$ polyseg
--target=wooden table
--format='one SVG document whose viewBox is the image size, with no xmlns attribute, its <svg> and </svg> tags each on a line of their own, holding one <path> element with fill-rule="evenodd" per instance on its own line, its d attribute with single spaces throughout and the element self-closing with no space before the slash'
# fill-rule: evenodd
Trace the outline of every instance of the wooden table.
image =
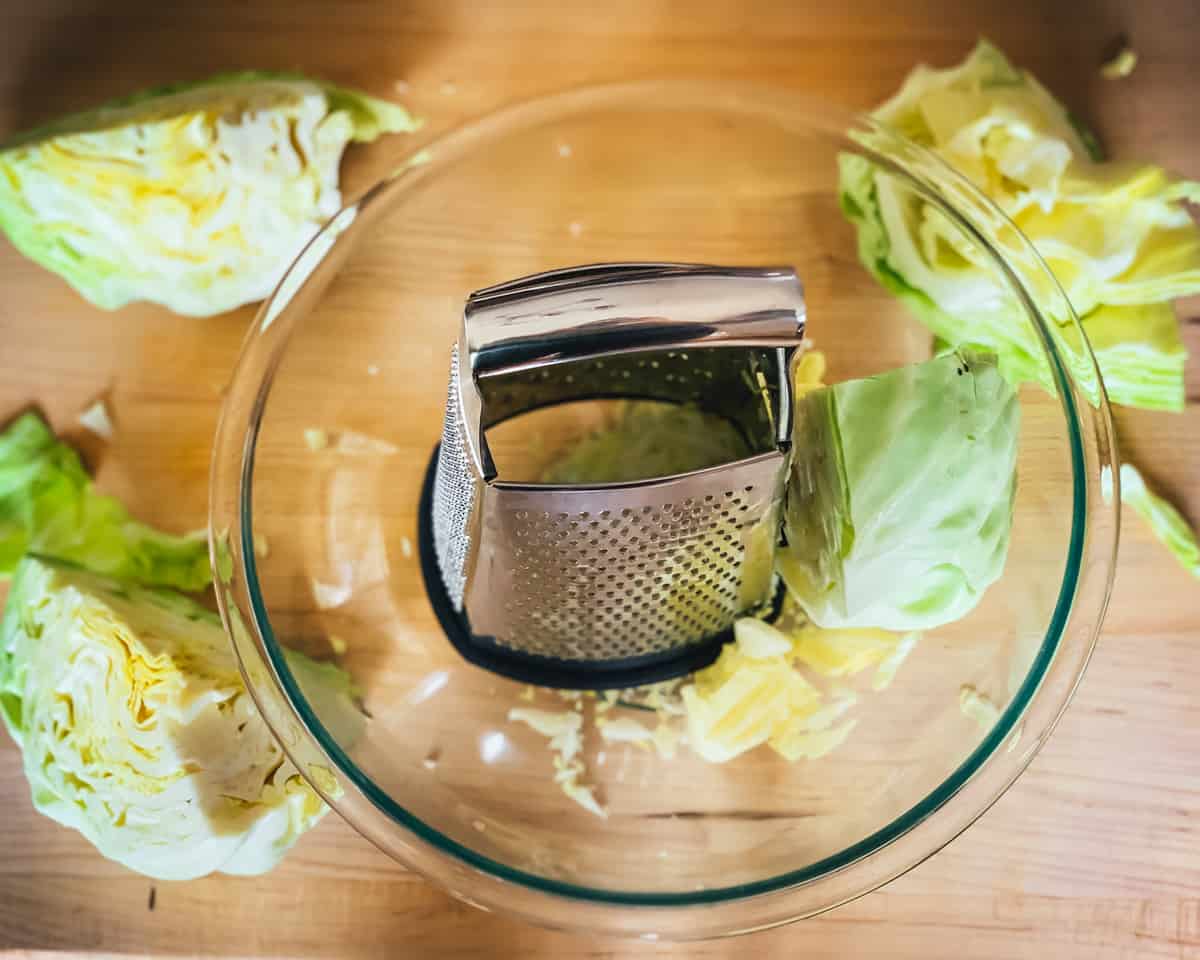
<svg viewBox="0 0 1200 960">
<path fill-rule="evenodd" d="M 0 737 L 0 949 L 111 953 L 458 957 L 779 956 L 1200 958 L 1200 589 L 1132 519 L 1125 524 L 1118 580 L 1102 642 L 1078 697 L 1051 742 L 1022 779 L 964 838 L 889 887 L 819 919 L 742 940 L 682 946 L 635 944 L 544 931 L 464 907 L 395 865 L 335 818 L 327 818 L 271 876 L 247 880 L 219 876 L 188 884 L 155 884 L 100 859 L 80 837 L 33 813 L 13 744 Z M 1066 3 L 1033 0 L 798 3 L 614 0 L 592 6 L 543 0 L 491 4 L 425 0 L 384 4 L 213 0 L 189 4 L 9 0 L 0 18 L 0 133 L 6 134 L 59 113 L 146 85 L 240 67 L 297 68 L 388 97 L 402 84 L 410 105 L 440 128 L 530 94 L 593 81 L 682 74 L 751 79 L 811 90 L 851 106 L 867 107 L 892 92 L 914 62 L 955 63 L 983 33 L 1032 70 L 1097 128 L 1116 156 L 1150 158 L 1200 178 L 1199 6 L 1191 0 Z M 0 254 L 0 419 L 33 402 L 88 453 L 103 483 L 148 520 L 179 530 L 204 522 L 208 452 L 221 393 L 247 323 L 248 311 L 213 319 L 186 319 L 142 306 L 107 315 L 90 308 L 60 282 L 2 245 Z M 1200 370 L 1192 363 L 1187 412 L 1180 416 L 1120 413 L 1125 450 L 1193 517 L 1200 519 Z M 105 449 L 76 430 L 74 416 L 93 398 L 106 392 L 120 429 Z M 1100 80 L 1095 68 L 1113 39 L 1128 33 L 1142 58 L 1134 76 L 1122 82 Z M 1189 345 L 1200 352 L 1200 308 L 1183 308 Z"/>
</svg>

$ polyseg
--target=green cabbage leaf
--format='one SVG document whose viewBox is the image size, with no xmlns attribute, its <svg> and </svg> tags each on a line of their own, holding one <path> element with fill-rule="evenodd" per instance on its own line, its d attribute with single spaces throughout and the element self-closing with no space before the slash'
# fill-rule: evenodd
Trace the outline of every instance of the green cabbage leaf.
<svg viewBox="0 0 1200 960">
<path fill-rule="evenodd" d="M 212 579 L 204 531 L 180 536 L 163 533 L 131 518 L 125 507 L 116 498 L 98 493 L 75 451 L 58 440 L 42 418 L 30 411 L 18 417 L 0 435 L 0 580 L 10 576 L 23 556 L 30 552 L 75 563 L 92 571 L 151 585 L 173 586 L 186 591 L 202 591 Z"/>
<path fill-rule="evenodd" d="M 1001 374 L 994 354 L 965 349 L 918 364 L 808 392 L 797 400 L 785 526 L 787 541 L 776 564 L 793 597 L 812 621 L 824 629 L 873 628 L 903 632 L 935 628 L 965 616 L 1003 572 L 1009 542 L 1015 492 L 1019 413 L 1015 387 Z"/>
<path fill-rule="evenodd" d="M 1131 464 L 1125 463 L 1120 466 L 1120 497 L 1122 504 L 1130 507 L 1145 522 L 1152 533 L 1176 559 L 1182 567 L 1194 576 L 1200 579 L 1200 546 L 1196 533 L 1177 509 L 1165 499 L 1148 488 L 1139 470 Z M 1107 472 L 1102 475 L 1105 497 L 1111 497 L 1111 473 Z"/>
</svg>

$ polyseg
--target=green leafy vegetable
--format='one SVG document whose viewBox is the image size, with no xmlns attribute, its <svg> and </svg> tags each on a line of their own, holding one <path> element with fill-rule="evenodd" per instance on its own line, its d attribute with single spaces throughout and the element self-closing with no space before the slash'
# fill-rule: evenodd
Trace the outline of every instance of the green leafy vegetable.
<svg viewBox="0 0 1200 960">
<path fill-rule="evenodd" d="M 789 590 L 813 622 L 824 628 L 877 628 L 901 632 L 930 629 L 965 616 L 1003 571 L 1012 521 L 1019 414 L 1015 388 L 1000 374 L 994 354 L 967 349 L 929 361 L 808 393 L 797 400 L 792 463 L 786 512 L 787 545 L 776 562 Z"/>
<path fill-rule="evenodd" d="M 748 445 L 732 422 L 692 406 L 650 401 L 625 401 L 612 421 L 572 444 L 541 473 L 540 483 L 611 483 L 674 475 L 743 459 L 749 455 Z M 741 580 L 737 601 L 739 611 L 753 610 L 769 599 L 773 573 L 773 553 L 778 534 L 778 516 L 772 512 L 744 532 Z M 664 622 L 691 617 L 697 598 L 683 585 L 670 585 L 670 573 L 661 570 L 664 609 L 660 614 Z M 694 560 L 719 552 L 716 542 L 694 545 L 701 551 Z M 821 375 L 809 365 L 804 368 L 807 375 Z"/>
<path fill-rule="evenodd" d="M 1180 336 L 1179 323 L 1171 303 L 1160 302 L 1140 305 L 1099 306 L 1082 319 L 1082 328 L 1095 355 L 1111 399 L 1124 405 L 1178 411 L 1184 407 L 1184 373 L 1188 355 Z M 1061 335 L 1070 346 L 1079 348 L 1078 336 L 1074 328 L 1061 328 Z"/>
<path fill-rule="evenodd" d="M 158 88 L 55 123 L 17 138 L 0 149 L 0 225 L 21 252 L 65 278 L 88 300 L 109 310 L 140 299 L 160 303 L 179 313 L 206 316 L 267 297 L 299 250 L 341 206 L 338 182 L 340 157 L 349 141 L 370 141 L 384 133 L 414 130 L 417 125 L 403 108 L 345 89 L 319 83 L 299 75 L 247 72 L 220 76 L 195 84 Z"/>
<path fill-rule="evenodd" d="M 69 561 L 91 570 L 147 584 L 167 585 L 194 592 L 205 588 L 211 579 L 206 539 L 202 531 L 184 536 L 167 535 L 132 519 L 117 499 L 97 493 L 76 452 L 59 441 L 39 415 L 31 412 L 20 416 L 0 434 L 0 579 L 9 576 L 27 551 Z"/>
<path fill-rule="evenodd" d="M 1100 67 L 1100 75 L 1109 79 L 1118 79 L 1130 76 L 1136 67 L 1138 60 L 1138 56 L 1135 50 L 1125 45 L 1108 61 Z"/>
<path fill-rule="evenodd" d="M 287 761 L 247 693 L 218 617 L 182 595 L 166 590 L 144 588 L 30 556 L 19 567 L 0 629 L 0 715 L 23 753 L 23 765 L 37 810 L 86 836 L 103 855 L 157 879 L 187 879 L 213 872 L 256 874 L 271 869 L 302 834 L 323 816 L 327 807 Z M 338 669 L 290 653 L 289 660 L 305 691 L 342 719 L 357 717 L 350 678 Z"/>
<path fill-rule="evenodd" d="M 1121 502 L 1130 507 L 1145 521 L 1156 538 L 1167 548 L 1183 567 L 1195 577 L 1200 578 L 1200 546 L 1195 532 L 1175 507 L 1147 487 L 1141 474 L 1132 464 L 1123 463 L 1120 468 Z M 1111 475 L 1106 473 L 1101 477 L 1106 487 L 1105 495 L 1111 497 Z"/>
<path fill-rule="evenodd" d="M 694 407 L 647 401 L 623 402 L 620 412 L 613 422 L 581 439 L 549 466 L 540 479 L 545 483 L 589 483 L 618 482 L 673 475 L 738 460 L 748 456 L 748 447 L 736 428 L 727 420 Z"/>
<path fill-rule="evenodd" d="M 1028 73 L 1015 69 L 997 49 L 983 41 L 961 66 L 946 70 L 917 67 L 897 94 L 874 113 L 875 118 L 938 154 L 993 199 L 1033 243 L 1061 283 L 1091 340 L 1111 401 L 1167 411 L 1182 409 L 1184 348 L 1168 300 L 1200 292 L 1200 232 L 1185 205 L 1200 196 L 1200 184 L 1174 180 L 1154 165 L 1098 163 L 1094 138 L 1085 137 L 1063 107 Z M 975 344 L 996 352 L 1006 377 L 1051 383 L 1038 339 L 1004 279 L 979 246 L 896 176 L 876 168 L 865 157 L 845 155 L 840 160 L 841 207 L 857 227 L 860 258 L 885 287 L 902 298 L 938 337 L 954 345 Z M 1078 338 L 1071 327 L 1060 328 L 1065 341 Z"/>
</svg>

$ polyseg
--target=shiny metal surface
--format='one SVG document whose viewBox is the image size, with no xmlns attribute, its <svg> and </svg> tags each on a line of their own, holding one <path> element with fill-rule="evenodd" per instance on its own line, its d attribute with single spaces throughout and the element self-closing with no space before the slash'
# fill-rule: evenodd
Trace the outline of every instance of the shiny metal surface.
<svg viewBox="0 0 1200 960">
<path fill-rule="evenodd" d="M 480 290 L 467 299 L 466 358 L 471 376 L 484 377 L 531 367 L 636 350 L 659 350 L 703 345 L 794 346 L 804 327 L 803 293 L 795 272 L 787 268 L 734 268 L 692 265 L 630 263 L 581 267 L 541 274 Z"/>
<path fill-rule="evenodd" d="M 468 458 L 465 433 L 461 428 L 461 406 L 458 391 L 459 352 L 456 344 L 452 351 L 447 408 L 435 479 L 434 537 L 440 574 L 454 607 L 461 609 L 465 584 L 467 556 L 472 543 L 473 515 L 478 503 L 478 493 L 482 487 L 480 474 Z"/>
<path fill-rule="evenodd" d="M 777 451 L 744 461 L 659 481 L 594 488 L 553 488 L 497 483 L 485 487 L 476 566 L 465 597 L 473 630 L 512 650 L 553 658 L 591 661 L 618 660 L 659 654 L 700 641 L 728 628 L 738 614 L 768 602 L 783 486 L 785 455 Z"/>
</svg>

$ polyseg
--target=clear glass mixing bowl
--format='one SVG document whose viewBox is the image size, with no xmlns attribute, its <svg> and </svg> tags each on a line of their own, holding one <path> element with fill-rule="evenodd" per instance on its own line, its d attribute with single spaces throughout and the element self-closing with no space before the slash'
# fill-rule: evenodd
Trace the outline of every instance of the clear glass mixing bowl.
<svg viewBox="0 0 1200 960">
<path fill-rule="evenodd" d="M 212 472 L 211 521 L 222 610 L 255 699 L 293 761 L 337 811 L 380 848 L 470 902 L 555 926 L 678 938 L 747 931 L 816 913 L 877 887 L 931 855 L 981 814 L 1024 769 L 1067 704 L 1095 642 L 1112 578 L 1118 506 L 1101 498 L 1100 473 L 1113 465 L 1112 431 L 1094 361 L 1061 291 L 1024 238 L 985 198 L 923 150 L 859 118 L 843 116 L 783 91 L 687 83 L 654 83 L 581 90 L 517 106 L 426 144 L 396 163 L 395 172 L 345 209 L 303 252 L 249 332 L 219 427 Z M 886 690 L 858 683 L 857 724 L 846 742 L 823 758 L 789 763 L 765 749 L 712 765 L 682 749 L 671 761 L 641 746 L 584 739 L 588 776 L 609 811 L 603 820 L 571 801 L 556 782 L 546 739 L 507 715 L 530 695 L 518 684 L 465 663 L 446 640 L 427 599 L 416 552 L 418 493 L 443 421 L 449 359 L 468 292 L 500 281 L 569 265 L 634 260 L 794 266 L 805 284 L 809 336 L 829 358 L 829 382 L 864 377 L 930 357 L 932 336 L 860 266 L 855 231 L 839 207 L 838 160 L 855 153 L 940 213 L 980 249 L 1031 322 L 1055 386 L 1022 385 L 1014 521 L 1004 574 L 967 618 L 925 634 Z M 280 652 L 282 644 L 331 658 L 338 657 L 360 685 L 368 721 L 362 730 L 304 697 Z M 508 461 L 535 466 L 581 426 L 567 411 L 502 439 Z M 999 707 L 993 722 L 965 715 L 959 704 L 965 686 Z M 536 691 L 537 704 L 556 710 L 553 692 Z"/>
</svg>

